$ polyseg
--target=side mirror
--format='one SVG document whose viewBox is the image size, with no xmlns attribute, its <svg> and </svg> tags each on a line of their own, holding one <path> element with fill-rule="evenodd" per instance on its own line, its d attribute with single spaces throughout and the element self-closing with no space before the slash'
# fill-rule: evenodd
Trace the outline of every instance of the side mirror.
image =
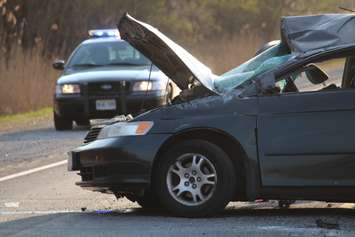
<svg viewBox="0 0 355 237">
<path fill-rule="evenodd" d="M 278 88 L 275 84 L 275 76 L 273 71 L 269 72 L 266 72 L 259 75 L 254 79 L 252 84 L 242 92 L 242 96 L 249 96 L 264 95 L 268 95 L 278 93 L 280 92 L 280 88 Z"/>
<path fill-rule="evenodd" d="M 326 72 L 325 72 L 314 64 L 309 64 L 311 65 L 307 65 L 304 69 L 306 75 L 309 81 L 313 84 L 321 84 L 323 83 L 329 79 L 329 77 Z"/>
<path fill-rule="evenodd" d="M 62 70 L 64 69 L 65 61 L 63 60 L 55 60 L 52 65 L 54 69 L 58 70 Z"/>
</svg>

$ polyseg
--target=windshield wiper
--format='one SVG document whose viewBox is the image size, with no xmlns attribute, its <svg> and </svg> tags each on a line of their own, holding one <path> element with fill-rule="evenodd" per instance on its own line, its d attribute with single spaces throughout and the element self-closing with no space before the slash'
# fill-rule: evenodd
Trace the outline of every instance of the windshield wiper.
<svg viewBox="0 0 355 237">
<path fill-rule="evenodd" d="M 106 65 L 109 66 L 143 66 L 147 64 L 141 64 L 126 62 L 121 62 L 119 63 L 111 63 Z"/>
<path fill-rule="evenodd" d="M 104 65 L 89 63 L 85 63 L 87 64 L 74 64 L 69 67 L 93 67 L 102 66 Z"/>
</svg>

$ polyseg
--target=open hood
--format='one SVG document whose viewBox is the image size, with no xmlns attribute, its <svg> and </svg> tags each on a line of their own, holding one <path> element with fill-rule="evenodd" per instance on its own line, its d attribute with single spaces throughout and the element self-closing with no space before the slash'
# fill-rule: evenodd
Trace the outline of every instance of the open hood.
<svg viewBox="0 0 355 237">
<path fill-rule="evenodd" d="M 127 41 L 149 59 L 172 80 L 173 80 L 180 89 L 188 89 L 190 84 L 195 77 L 204 87 L 215 93 L 213 84 L 213 80 L 216 76 L 212 73 L 210 69 L 198 60 L 183 48 L 174 42 L 155 28 L 145 23 L 138 21 L 126 13 L 120 20 L 118 27 L 122 38 Z"/>
<path fill-rule="evenodd" d="M 284 17 L 281 22 L 281 35 L 283 40 L 293 52 L 303 54 L 309 52 L 315 52 L 323 50 L 326 50 L 338 47 L 343 47 L 355 45 L 355 39 L 354 35 L 355 31 L 355 14 L 325 14 L 323 15 L 297 16 Z"/>
</svg>

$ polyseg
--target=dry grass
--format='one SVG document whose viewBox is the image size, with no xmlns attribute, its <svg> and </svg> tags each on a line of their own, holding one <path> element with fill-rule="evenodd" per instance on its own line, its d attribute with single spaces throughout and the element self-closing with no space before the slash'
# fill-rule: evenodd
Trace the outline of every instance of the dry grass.
<svg viewBox="0 0 355 237">
<path fill-rule="evenodd" d="M 10 115 L 1 115 L 0 118 L 0 124 L 11 122 L 20 122 L 25 121 L 31 119 L 35 119 L 43 117 L 51 117 L 53 112 L 53 111 L 52 107 L 46 107 L 38 110 L 22 113 L 18 113 Z"/>
<path fill-rule="evenodd" d="M 0 132 L 9 132 L 9 131 L 13 132 L 18 131 L 31 130 L 36 128 L 43 127 L 43 125 L 48 126 L 48 122 L 52 120 L 53 112 L 53 111 L 52 107 L 46 107 L 41 109 L 33 111 L 23 113 L 19 113 L 8 115 L 0 115 Z"/>
<path fill-rule="evenodd" d="M 49 106 L 51 105 L 55 86 L 55 81 L 58 75 L 58 72 L 51 68 L 52 59 L 44 59 L 40 54 L 40 50 L 34 50 L 31 55 L 29 54 L 25 54 L 19 50 L 14 50 L 11 56 L 11 59 L 7 68 L 4 62 L 0 59 L 0 114 L 11 114 L 33 110 Z"/>
<path fill-rule="evenodd" d="M 43 58 L 40 54 L 40 49 L 33 50 L 32 54 L 25 54 L 20 50 L 14 50 L 7 68 L 4 62 L 0 59 L 0 114 L 11 114 L 29 111 L 37 110 L 51 105 L 55 86 L 55 82 L 59 74 L 51 66 L 53 60 Z M 210 67 L 216 73 L 222 73 L 230 69 L 235 67 L 252 56 L 255 52 L 262 44 L 262 40 L 254 36 L 250 36 L 239 37 L 238 36 L 213 40 L 206 40 L 192 47 L 192 53 L 198 57 L 203 62 Z"/>
<path fill-rule="evenodd" d="M 225 72 L 239 65 L 252 57 L 255 53 L 265 42 L 258 37 L 253 35 L 248 35 L 241 37 L 240 36 L 226 37 L 221 39 L 211 40 L 207 40 L 194 47 L 193 51 L 196 56 L 203 62 L 210 67 L 214 73 L 220 74 Z"/>
</svg>

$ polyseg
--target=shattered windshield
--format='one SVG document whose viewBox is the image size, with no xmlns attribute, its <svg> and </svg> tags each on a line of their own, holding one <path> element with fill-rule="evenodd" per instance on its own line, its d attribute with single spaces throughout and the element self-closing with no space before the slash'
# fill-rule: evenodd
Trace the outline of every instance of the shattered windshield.
<svg viewBox="0 0 355 237">
<path fill-rule="evenodd" d="M 221 75 L 215 79 L 214 84 L 215 88 L 220 92 L 226 92 L 241 86 L 246 82 L 258 75 L 265 72 L 277 67 L 290 59 L 292 55 L 286 47 L 281 43 L 272 47 L 271 47 L 248 61 L 237 67 Z"/>
</svg>

